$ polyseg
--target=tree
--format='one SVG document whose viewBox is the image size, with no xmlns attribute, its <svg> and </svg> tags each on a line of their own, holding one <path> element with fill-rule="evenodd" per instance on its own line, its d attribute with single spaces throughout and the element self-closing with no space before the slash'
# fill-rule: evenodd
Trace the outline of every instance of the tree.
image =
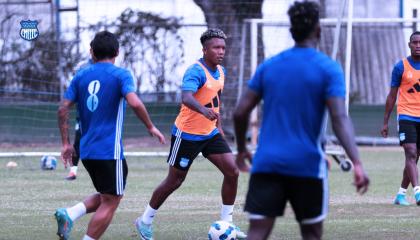
<svg viewBox="0 0 420 240">
<path fill-rule="evenodd" d="M 239 59 L 241 48 L 241 41 L 243 20 L 249 18 L 262 18 L 262 5 L 264 0 L 233 0 L 229 1 L 211 0 L 193 0 L 203 11 L 208 27 L 217 27 L 222 29 L 228 36 L 226 43 L 226 56 L 223 64 L 227 68 L 228 74 L 228 79 L 225 84 L 225 88 L 223 100 L 223 108 L 233 108 L 236 104 L 238 82 L 239 64 L 240 63 Z M 232 111 L 225 111 L 223 116 L 227 121 L 224 122 L 231 124 Z M 263 51 L 259 51 L 259 59 L 264 59 Z M 248 68 L 248 72 L 245 72 L 244 76 L 249 77 L 251 73 Z M 247 57 L 244 66 L 249 66 L 249 60 Z M 258 45 L 262 47 L 262 39 L 259 39 Z M 259 29 L 260 33 L 263 30 Z"/>
<path fill-rule="evenodd" d="M 36 100 L 47 101 L 58 101 L 60 97 L 60 81 L 57 74 L 58 66 L 57 42 L 53 31 L 42 32 L 36 40 L 29 42 L 19 38 L 17 39 L 12 37 L 16 30 L 14 22 L 19 15 L 11 13 L 0 21 L 0 50 L 1 54 L 0 59 L 0 95 L 6 98 L 10 96 L 18 96 L 21 100 L 32 101 Z M 63 57 L 60 58 L 63 76 L 68 79 L 73 72 L 76 65 L 80 60 L 80 56 L 76 53 L 75 48 L 78 42 L 72 40 L 64 42 L 60 54 Z"/>
<path fill-rule="evenodd" d="M 137 81 L 137 91 L 139 91 L 142 83 L 149 81 L 147 85 L 154 87 L 148 91 L 157 93 L 157 101 L 164 101 L 165 93 L 172 88 L 178 83 L 177 79 L 173 77 L 173 73 L 178 66 L 183 63 L 184 50 L 183 49 L 183 41 L 178 32 L 180 27 L 179 19 L 174 17 L 165 18 L 155 14 L 139 11 L 135 11 L 131 9 L 125 9 L 117 19 L 109 23 L 101 22 L 95 25 L 91 26 L 91 30 L 97 31 L 102 28 L 111 29 L 120 41 L 120 54 L 123 60 L 122 65 L 132 71 Z"/>
</svg>

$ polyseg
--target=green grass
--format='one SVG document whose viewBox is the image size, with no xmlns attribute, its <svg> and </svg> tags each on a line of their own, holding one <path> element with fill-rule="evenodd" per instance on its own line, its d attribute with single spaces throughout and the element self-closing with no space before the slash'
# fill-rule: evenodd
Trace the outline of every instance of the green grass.
<svg viewBox="0 0 420 240">
<path fill-rule="evenodd" d="M 414 205 L 407 207 L 400 207 L 391 204 L 400 183 L 404 160 L 401 148 L 361 148 L 361 154 L 367 171 L 371 179 L 371 186 L 367 195 L 359 196 L 352 185 L 352 173 L 342 173 L 334 162 L 330 174 L 330 214 L 324 224 L 324 239 L 419 239 L 420 229 L 420 208 Z M 0 239 L 56 239 L 56 224 L 52 214 L 56 208 L 75 204 L 94 191 L 91 181 L 83 167 L 79 168 L 79 176 L 76 181 L 68 182 L 62 179 L 67 173 L 60 164 L 56 171 L 40 171 L 38 158 L 0 158 Z M 157 240 L 195 239 L 206 239 L 208 229 L 211 223 L 218 218 L 220 206 L 220 186 L 223 176 L 207 161 L 201 158 L 194 163 L 183 186 L 171 195 L 159 211 L 155 219 L 155 236 Z M 164 158 L 135 158 L 128 158 L 129 169 L 128 182 L 125 196 L 111 224 L 101 239 L 138 239 L 133 222 L 143 211 L 154 189 L 166 175 L 167 165 Z M 270 239 L 300 239 L 299 230 L 289 206 L 285 217 L 278 218 Z M 234 217 L 236 223 L 244 229 L 248 227 L 247 215 L 242 211 L 247 186 L 248 174 L 241 174 L 236 209 Z M 72 234 L 73 239 L 81 239 L 85 232 L 90 215 L 76 222 Z M 18 162 L 19 166 L 15 169 L 6 169 L 5 164 L 11 160 Z M 414 203 L 411 191 L 409 200 Z"/>
</svg>

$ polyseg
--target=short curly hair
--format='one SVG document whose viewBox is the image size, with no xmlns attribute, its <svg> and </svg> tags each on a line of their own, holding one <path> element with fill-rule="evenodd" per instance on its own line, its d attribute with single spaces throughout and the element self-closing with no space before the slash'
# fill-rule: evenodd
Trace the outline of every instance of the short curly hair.
<svg viewBox="0 0 420 240">
<path fill-rule="evenodd" d="M 296 42 L 300 42 L 306 39 L 312 32 L 319 22 L 319 7 L 318 3 L 311 1 L 307 1 L 300 2 L 296 2 L 289 8 L 288 13 L 290 20 L 291 25 L 290 30 L 293 38 Z"/>
<path fill-rule="evenodd" d="M 205 42 L 213 38 L 218 38 L 226 40 L 227 37 L 225 33 L 221 30 L 217 28 L 211 28 L 207 30 L 201 35 L 200 40 L 201 43 L 204 47 Z"/>
<path fill-rule="evenodd" d="M 413 37 L 413 36 L 418 35 L 420 35 L 420 31 L 416 31 L 414 32 L 410 35 L 409 39 L 410 43 L 411 41 Z"/>
</svg>

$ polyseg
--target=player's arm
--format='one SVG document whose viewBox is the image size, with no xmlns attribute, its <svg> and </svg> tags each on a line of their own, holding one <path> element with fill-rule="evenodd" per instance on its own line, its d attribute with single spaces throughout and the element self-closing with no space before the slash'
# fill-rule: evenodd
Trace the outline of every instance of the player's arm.
<svg viewBox="0 0 420 240">
<path fill-rule="evenodd" d="M 219 133 L 223 136 L 225 136 L 222 126 L 222 119 L 219 114 L 219 117 L 217 119 L 216 126 L 219 130 Z"/>
<path fill-rule="evenodd" d="M 369 179 L 363 169 L 358 150 L 356 144 L 354 140 L 354 131 L 353 126 L 350 119 L 346 113 L 345 102 L 344 98 L 340 97 L 331 97 L 327 99 L 327 105 L 331 119 L 332 127 L 334 132 L 350 159 L 353 163 L 354 167 L 354 183 L 356 187 L 358 192 L 362 193 L 366 192 L 369 184 Z"/>
<path fill-rule="evenodd" d="M 60 104 L 57 114 L 58 116 L 58 123 L 60 131 L 62 143 L 61 158 L 65 167 L 67 167 L 68 164 L 72 166 L 72 155 L 74 151 L 73 147 L 70 143 L 69 134 L 69 117 L 70 109 L 74 104 L 71 100 L 64 99 Z"/>
<path fill-rule="evenodd" d="M 398 90 L 398 87 L 391 87 L 386 100 L 385 110 L 383 122 L 383 126 L 381 132 L 382 135 L 385 139 L 388 135 L 389 130 L 388 123 L 389 119 L 396 102 Z"/>
<path fill-rule="evenodd" d="M 248 87 L 244 94 L 241 98 L 238 104 L 234 113 L 234 126 L 236 138 L 237 148 L 238 154 L 236 159 L 236 163 L 238 167 L 241 171 L 249 171 L 249 168 L 245 162 L 245 158 L 251 160 L 251 155 L 247 149 L 246 144 L 246 133 L 248 128 L 250 115 L 253 108 L 260 102 L 261 98 L 258 94 L 250 89 Z"/>
<path fill-rule="evenodd" d="M 219 114 L 214 111 L 210 108 L 208 108 L 202 105 L 195 99 L 193 95 L 193 91 L 182 91 L 182 103 L 186 106 L 192 110 L 197 112 L 203 115 L 208 119 L 211 120 L 215 120 L 219 118 Z"/>
<path fill-rule="evenodd" d="M 399 61 L 394 67 L 392 71 L 391 78 L 391 87 L 386 100 L 385 111 L 384 113 L 383 126 L 381 130 L 381 134 L 385 139 L 388 135 L 389 131 L 388 122 L 391 114 L 396 102 L 398 91 L 398 89 L 401 83 L 402 77 L 404 70 L 404 66 L 402 61 Z"/>
<path fill-rule="evenodd" d="M 157 137 L 162 144 L 166 143 L 165 142 L 165 139 L 162 133 L 154 126 L 144 105 L 137 95 L 133 92 L 131 92 L 126 94 L 125 98 L 128 104 L 133 110 L 138 118 L 142 121 L 148 130 L 151 135 Z"/>
</svg>

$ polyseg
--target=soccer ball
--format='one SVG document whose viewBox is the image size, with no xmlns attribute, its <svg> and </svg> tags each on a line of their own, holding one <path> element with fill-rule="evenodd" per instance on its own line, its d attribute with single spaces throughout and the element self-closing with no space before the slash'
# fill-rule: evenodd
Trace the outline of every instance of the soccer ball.
<svg viewBox="0 0 420 240">
<path fill-rule="evenodd" d="M 57 159 L 53 156 L 47 155 L 43 155 L 40 162 L 41 168 L 43 170 L 55 170 L 57 166 Z"/>
<path fill-rule="evenodd" d="M 235 240 L 237 234 L 235 225 L 231 223 L 224 221 L 217 221 L 211 224 L 208 234 L 208 239 L 211 240 Z"/>
<path fill-rule="evenodd" d="M 9 161 L 6 165 L 7 168 L 15 168 L 19 165 L 17 163 L 13 161 Z"/>
</svg>

